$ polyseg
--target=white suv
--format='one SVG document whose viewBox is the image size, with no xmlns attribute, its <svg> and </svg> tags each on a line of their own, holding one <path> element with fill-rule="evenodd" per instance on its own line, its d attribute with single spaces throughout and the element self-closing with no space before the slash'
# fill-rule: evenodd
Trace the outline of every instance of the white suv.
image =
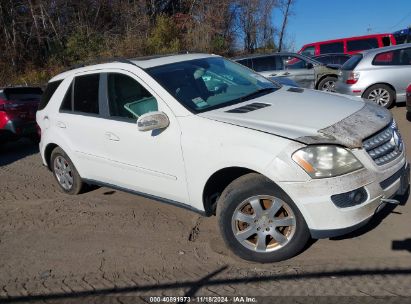
<svg viewBox="0 0 411 304">
<path fill-rule="evenodd" d="M 392 196 L 407 191 L 409 180 L 409 169 L 400 135 L 389 111 L 376 105 L 333 94 L 304 89 L 278 86 L 243 66 L 215 55 L 199 54 L 186 54 L 130 60 L 121 60 L 70 70 L 54 77 L 48 84 L 41 107 L 37 113 L 37 122 L 41 129 L 40 149 L 44 164 L 52 171 L 62 190 L 69 194 L 79 194 L 85 184 L 96 184 L 125 190 L 197 211 L 205 215 L 217 214 L 222 235 L 229 248 L 242 258 L 262 262 L 278 261 L 292 257 L 303 249 L 309 238 L 331 237 L 349 232 L 366 223 Z"/>
</svg>

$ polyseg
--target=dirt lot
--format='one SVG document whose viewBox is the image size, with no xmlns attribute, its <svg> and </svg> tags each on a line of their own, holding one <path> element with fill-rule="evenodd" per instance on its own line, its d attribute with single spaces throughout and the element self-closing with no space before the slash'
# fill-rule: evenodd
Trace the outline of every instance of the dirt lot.
<svg viewBox="0 0 411 304">
<path fill-rule="evenodd" d="M 372 300 L 401 299 L 401 303 L 411 298 L 411 204 L 384 209 L 371 223 L 359 231 L 341 238 L 314 242 L 309 249 L 293 259 L 279 263 L 264 265 L 249 263 L 232 256 L 226 249 L 219 236 L 215 217 L 203 218 L 192 212 L 106 188 L 102 188 L 74 197 L 60 193 L 50 172 L 42 166 L 38 149 L 29 142 L 23 140 L 0 148 L 0 302 L 38 301 L 127 303 L 150 302 L 149 296 L 167 295 L 172 296 L 293 296 L 293 301 L 302 302 L 300 296 L 372 296 Z M 393 109 L 408 148 L 408 159 L 411 159 L 411 123 L 405 119 L 405 107 Z M 269 298 L 258 298 L 260 302 Z"/>
</svg>

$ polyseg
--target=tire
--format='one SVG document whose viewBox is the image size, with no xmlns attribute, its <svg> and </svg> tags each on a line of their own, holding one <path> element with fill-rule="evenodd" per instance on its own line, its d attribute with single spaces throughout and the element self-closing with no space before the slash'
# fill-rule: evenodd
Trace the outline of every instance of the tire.
<svg viewBox="0 0 411 304">
<path fill-rule="evenodd" d="M 219 227 L 226 245 L 233 253 L 242 258 L 251 261 L 263 263 L 276 262 L 290 258 L 298 254 L 306 245 L 311 236 L 301 212 L 288 196 L 276 185 L 267 178 L 257 173 L 249 173 L 233 181 L 223 192 L 217 203 L 217 214 Z M 238 220 L 239 217 L 244 221 Z"/>
<path fill-rule="evenodd" d="M 327 76 L 319 82 L 318 86 L 318 90 L 332 92 L 336 92 L 335 86 L 337 79 L 336 77 L 331 76 Z"/>
<path fill-rule="evenodd" d="M 411 121 L 411 112 L 406 112 L 406 118 L 410 123 Z"/>
<path fill-rule="evenodd" d="M 368 99 L 376 103 L 377 104 L 386 108 L 390 108 L 393 105 L 395 96 L 395 92 L 389 86 L 382 84 L 378 84 L 372 86 L 365 91 L 363 95 L 363 98 Z"/>
<path fill-rule="evenodd" d="M 56 180 L 60 188 L 63 192 L 71 195 L 75 195 L 81 193 L 84 186 L 84 184 L 74 165 L 71 160 L 61 148 L 57 147 L 51 152 L 51 159 L 50 163 L 51 169 Z"/>
</svg>

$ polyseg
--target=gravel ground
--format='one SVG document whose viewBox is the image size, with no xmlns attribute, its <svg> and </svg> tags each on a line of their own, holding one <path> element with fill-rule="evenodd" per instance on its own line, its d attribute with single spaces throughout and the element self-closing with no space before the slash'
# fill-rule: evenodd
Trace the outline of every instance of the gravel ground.
<svg viewBox="0 0 411 304">
<path fill-rule="evenodd" d="M 272 301 L 267 296 L 283 296 L 281 301 L 319 303 L 333 299 L 351 304 L 356 299 L 397 303 L 411 302 L 411 203 L 391 208 L 386 208 L 368 225 L 360 230 L 344 237 L 316 241 L 299 256 L 284 262 L 264 265 L 242 261 L 228 252 L 219 236 L 215 217 L 203 218 L 192 212 L 106 188 L 102 188 L 74 197 L 61 194 L 50 172 L 42 166 L 38 149 L 28 141 L 21 141 L 0 147 L 0 302 L 101 303 L 129 303 L 152 302 L 151 296 L 259 296 L 257 302 Z M 411 159 L 411 123 L 405 119 L 405 107 L 392 109 L 408 148 L 408 159 Z M 201 302 L 212 301 L 216 298 L 201 299 L 191 298 Z M 309 299 L 305 296 L 330 296 Z"/>
</svg>

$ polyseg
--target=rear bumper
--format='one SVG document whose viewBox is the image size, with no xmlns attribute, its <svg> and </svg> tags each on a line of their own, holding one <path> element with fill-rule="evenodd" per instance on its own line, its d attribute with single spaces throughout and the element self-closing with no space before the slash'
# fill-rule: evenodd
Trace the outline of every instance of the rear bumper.
<svg viewBox="0 0 411 304">
<path fill-rule="evenodd" d="M 355 96 L 361 97 L 364 91 L 364 88 L 360 87 L 359 86 L 355 84 L 353 85 L 349 85 L 340 80 L 337 80 L 335 88 L 337 93 Z"/>
<path fill-rule="evenodd" d="M 3 139 L 9 139 L 17 137 L 30 136 L 36 134 L 37 130 L 36 129 L 36 122 L 27 122 L 20 120 L 9 120 L 5 125 L 3 129 L 0 130 L 0 138 Z"/>
</svg>

